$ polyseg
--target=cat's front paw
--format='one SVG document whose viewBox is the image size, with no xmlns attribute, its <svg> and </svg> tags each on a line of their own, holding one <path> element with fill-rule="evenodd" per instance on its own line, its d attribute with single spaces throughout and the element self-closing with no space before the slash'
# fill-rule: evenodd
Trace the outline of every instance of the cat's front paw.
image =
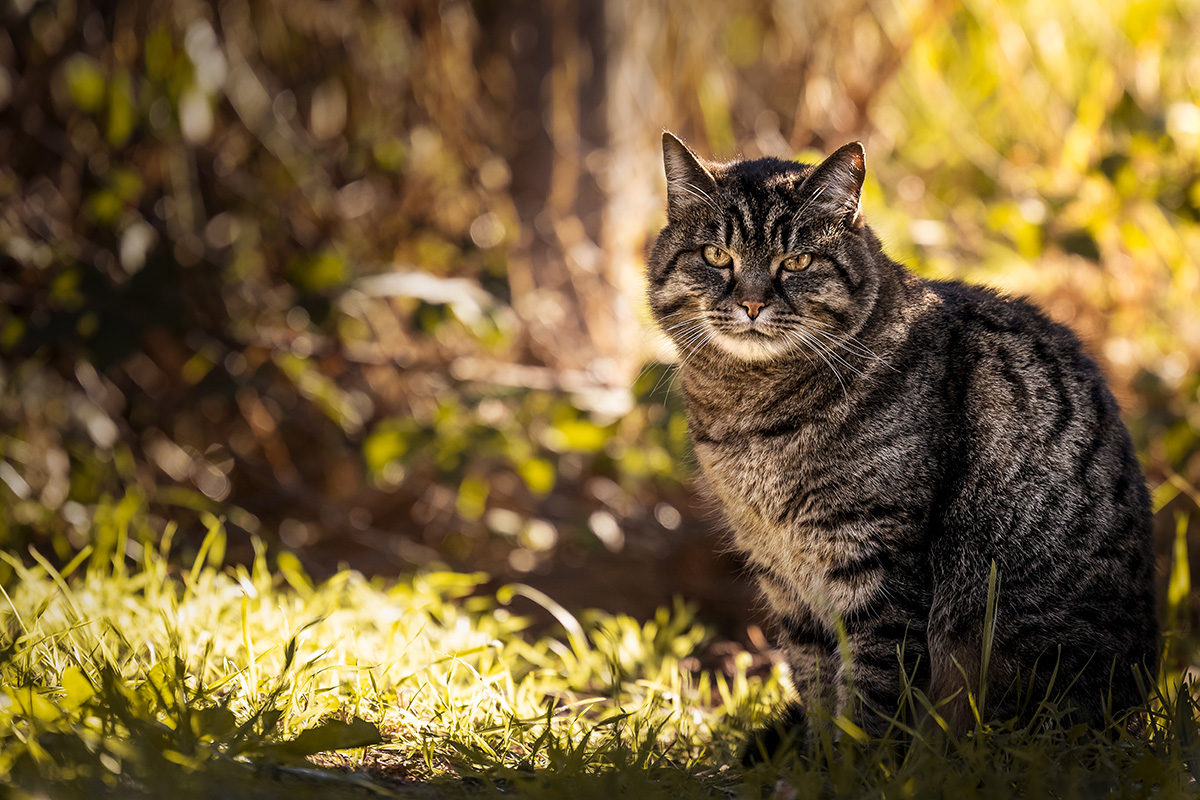
<svg viewBox="0 0 1200 800">
<path fill-rule="evenodd" d="M 759 729 L 753 734 L 741 760 L 743 767 L 751 767 L 757 764 L 775 760 L 783 753 L 794 751 L 805 739 L 808 729 L 807 715 L 799 707 L 793 707 L 784 715 Z"/>
</svg>

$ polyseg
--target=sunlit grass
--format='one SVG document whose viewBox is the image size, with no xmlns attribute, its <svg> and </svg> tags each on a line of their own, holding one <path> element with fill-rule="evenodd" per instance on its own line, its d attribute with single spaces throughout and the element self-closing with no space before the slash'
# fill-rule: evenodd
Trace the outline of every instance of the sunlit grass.
<svg viewBox="0 0 1200 800">
<path fill-rule="evenodd" d="M 588 775 L 619 767 L 640 770 L 667 767 L 683 778 L 730 760 L 741 740 L 722 733 L 751 725 L 780 690 L 777 682 L 692 674 L 678 665 L 706 635 L 682 606 L 643 625 L 627 617 L 591 615 L 578 620 L 539 596 L 566 625 L 566 637 L 522 635 L 529 622 L 494 597 L 472 596 L 483 576 L 433 572 L 388 585 L 345 571 L 314 587 L 293 558 L 282 555 L 273 570 L 261 554 L 250 567 L 220 568 L 224 532 L 215 520 L 200 554 L 187 569 L 173 569 L 165 552 L 146 549 L 136 567 L 85 553 L 59 573 L 43 562 L 30 567 L 6 555 L 20 578 L 1 601 L 5 634 L 0 695 L 0 772 L 11 772 L 23 786 L 37 778 L 50 784 L 163 787 L 189 774 L 198 782 L 211 768 L 234 769 L 243 762 L 298 763 L 314 751 L 372 742 L 410 778 L 481 775 L 504 777 L 551 767 L 563 777 Z M 340 761 L 361 766 L 361 748 Z M 502 597 L 535 593 L 517 586 Z M 361 723 L 331 728 L 329 719 Z M 295 737 L 316 727 L 307 744 Z"/>
<path fill-rule="evenodd" d="M 999 797 L 1194 796 L 1190 767 L 1198 752 L 1195 703 L 1190 691 L 1155 692 L 1147 733 L 1134 736 L 1118 724 L 1104 734 L 1049 725 L 1059 712 L 1049 705 L 1031 727 L 980 723 L 972 734 L 957 739 L 936 724 L 927 698 L 912 689 L 904 702 L 926 714 L 918 731 L 898 724 L 882 739 L 870 739 L 845 721 L 821 725 L 792 757 L 743 772 L 736 755 L 785 691 L 778 675 L 747 677 L 748 654 L 730 675 L 689 671 L 680 662 L 703 646 L 707 633 L 683 606 L 661 611 L 649 623 L 595 612 L 577 617 L 528 587 L 507 587 L 494 597 L 478 594 L 481 576 L 434 572 L 387 584 L 345 571 L 316 586 L 286 553 L 271 566 L 262 552 L 250 567 L 221 565 L 225 533 L 216 519 L 194 562 L 179 567 L 166 549 L 121 545 L 117 552 L 139 552 L 137 562 L 84 552 L 62 570 L 4 555 L 19 577 L 0 598 L 0 770 L 16 792 L 57 797 L 132 796 L 209 797 L 446 795 L 552 797 L 776 797 Z M 514 609 L 531 600 L 547 609 L 562 628 L 536 633 Z"/>
</svg>

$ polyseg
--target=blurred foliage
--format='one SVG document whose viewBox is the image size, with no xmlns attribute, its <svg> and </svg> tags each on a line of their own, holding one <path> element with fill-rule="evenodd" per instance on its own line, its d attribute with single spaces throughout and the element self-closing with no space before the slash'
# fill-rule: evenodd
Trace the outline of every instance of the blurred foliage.
<svg viewBox="0 0 1200 800">
<path fill-rule="evenodd" d="M 984 282 L 1031 296 L 1082 333 L 1111 376 L 1155 487 L 1167 555 L 1176 511 L 1191 511 L 1200 481 L 1200 235 L 1200 2 L 1128 0 L 1065 4 L 979 0 L 901 4 L 866 2 L 599 3 L 318 0 L 201 2 L 24 0 L 6 5 L 0 48 L 0 548 L 43 542 L 64 562 L 91 539 L 92 518 L 124 495 L 145 499 L 151 539 L 177 519 L 186 549 L 200 546 L 204 512 L 228 515 L 232 555 L 250 559 L 254 531 L 323 563 L 357 558 L 387 571 L 441 559 L 513 573 L 551 570 L 558 559 L 631 548 L 647 558 L 671 553 L 672 542 L 707 534 L 683 488 L 692 469 L 665 346 L 644 323 L 641 254 L 663 217 L 658 131 L 669 126 L 705 154 L 790 157 L 864 139 L 868 154 L 867 215 L 894 253 L 925 275 Z"/>
</svg>

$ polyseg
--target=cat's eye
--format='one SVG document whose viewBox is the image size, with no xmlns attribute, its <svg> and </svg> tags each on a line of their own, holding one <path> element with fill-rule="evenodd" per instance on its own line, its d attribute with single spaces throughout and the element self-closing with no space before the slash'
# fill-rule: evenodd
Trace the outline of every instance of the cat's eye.
<svg viewBox="0 0 1200 800">
<path fill-rule="evenodd" d="M 710 265 L 714 267 L 723 268 L 729 266 L 732 260 L 731 255 L 727 252 L 719 247 L 710 244 L 703 248 L 703 256 L 705 261 Z"/>
<path fill-rule="evenodd" d="M 811 263 L 813 258 L 811 253 L 802 253 L 804 254 L 791 255 L 785 258 L 781 263 L 782 269 L 789 271 L 799 271 L 808 267 Z"/>
</svg>

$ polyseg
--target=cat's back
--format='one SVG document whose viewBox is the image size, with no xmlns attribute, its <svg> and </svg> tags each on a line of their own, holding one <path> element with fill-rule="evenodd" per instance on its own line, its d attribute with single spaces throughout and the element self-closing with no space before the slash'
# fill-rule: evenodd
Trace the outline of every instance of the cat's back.
<svg viewBox="0 0 1200 800">
<path fill-rule="evenodd" d="M 1067 605 L 1072 597 L 1089 602 L 1104 593 L 1114 598 L 1138 596 L 1139 614 L 1152 614 L 1152 598 L 1148 600 L 1151 532 L 1149 498 L 1133 446 L 1101 369 L 1071 329 L 1052 320 L 1028 300 L 1006 297 L 989 289 L 950 283 L 933 283 L 929 286 L 942 300 L 941 318 L 947 367 L 943 397 L 949 408 L 942 518 L 940 529 L 953 538 L 969 537 L 982 565 L 994 558 L 1012 583 L 1022 583 L 1026 602 Z M 1123 587 L 1111 583 L 1116 574 L 1131 579 Z M 948 548 L 961 551 L 961 542 L 947 542 Z M 1149 627 L 1141 618 L 1128 627 Z"/>
<path fill-rule="evenodd" d="M 1006 296 L 988 288 L 951 282 L 930 282 L 929 289 L 941 299 L 936 325 L 941 332 L 945 369 L 941 393 L 956 427 L 955 449 L 974 461 L 994 464 L 1009 479 L 1054 478 L 1053 482 L 1075 484 L 1082 490 L 1095 481 L 1094 467 L 1107 467 L 1106 482 L 1123 470 L 1140 474 L 1129 437 L 1120 418 L 1120 411 L 1102 371 L 1070 328 L 1053 320 L 1027 299 Z"/>
<path fill-rule="evenodd" d="M 986 351 L 989 344 L 1005 346 L 1021 341 L 1045 355 L 1062 356 L 1071 359 L 1084 355 L 1084 349 L 1078 337 L 1070 328 L 1053 320 L 1033 302 L 1023 297 L 1010 295 L 986 286 L 950 281 L 923 281 L 925 288 L 938 299 L 937 305 L 941 310 L 939 324 L 960 340 L 977 346 L 980 353 Z"/>
</svg>

